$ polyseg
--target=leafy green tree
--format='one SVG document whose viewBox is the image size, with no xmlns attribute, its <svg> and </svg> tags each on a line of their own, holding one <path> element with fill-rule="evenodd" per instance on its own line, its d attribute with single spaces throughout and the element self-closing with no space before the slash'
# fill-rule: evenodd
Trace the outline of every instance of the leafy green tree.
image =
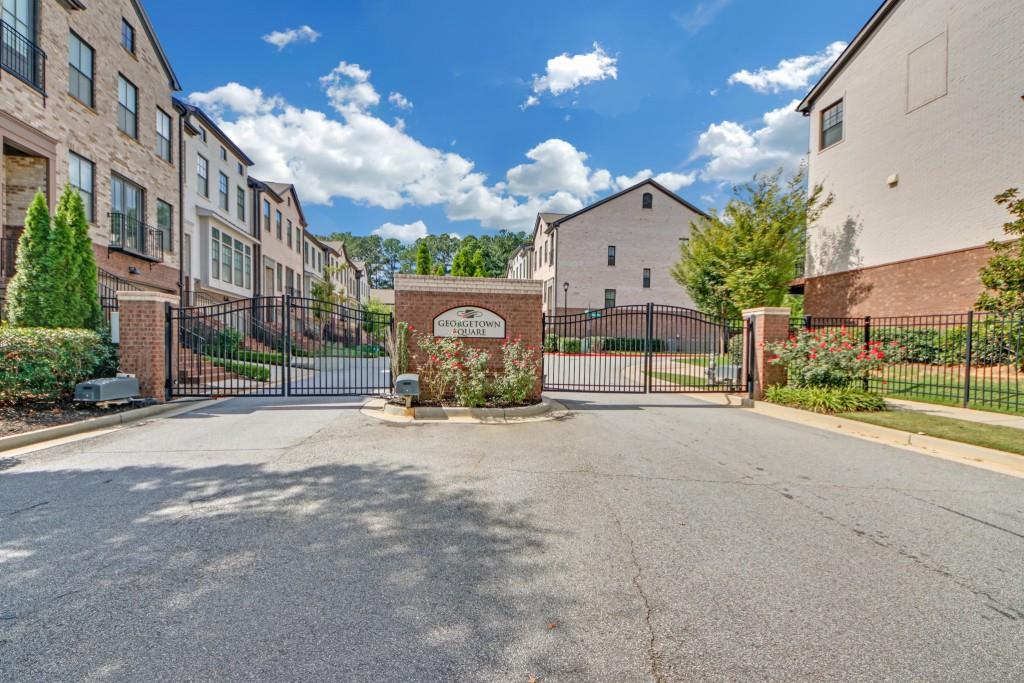
<svg viewBox="0 0 1024 683">
<path fill-rule="evenodd" d="M 83 327 L 85 315 L 83 311 L 83 302 L 80 298 L 81 293 L 77 279 L 78 259 L 75 254 L 75 241 L 69 219 L 74 219 L 70 214 L 68 187 L 58 201 L 56 212 L 52 218 L 48 251 L 46 261 L 48 270 L 60 276 L 55 278 L 53 295 L 55 303 L 59 301 L 62 305 L 52 307 L 48 327 L 67 328 Z"/>
<path fill-rule="evenodd" d="M 452 276 L 463 277 L 470 276 L 472 266 L 471 262 L 472 258 L 469 248 L 461 248 L 456 254 L 453 260 L 451 272 Z"/>
<path fill-rule="evenodd" d="M 46 197 L 42 192 L 38 192 L 27 210 L 24 229 L 19 240 L 17 251 L 16 272 L 7 288 L 7 315 L 11 325 L 21 327 L 53 327 L 54 302 L 59 296 L 55 274 L 47 265 L 50 245 L 51 224 Z"/>
<path fill-rule="evenodd" d="M 443 276 L 447 275 L 445 265 L 442 261 L 435 264 L 434 273 L 432 273 L 436 276 Z"/>
<path fill-rule="evenodd" d="M 81 311 L 81 327 L 98 330 L 106 326 L 99 298 L 98 285 L 98 272 L 84 201 L 79 193 L 69 186 L 64 190 L 67 197 L 67 220 L 72 230 L 74 262 L 73 267 L 76 286 L 75 296 L 80 303 Z"/>
<path fill-rule="evenodd" d="M 474 255 L 472 260 L 473 276 L 476 277 L 489 277 L 486 265 L 484 259 L 484 255 L 482 251 L 477 251 Z"/>
<path fill-rule="evenodd" d="M 700 310 L 706 313 L 738 318 L 743 309 L 760 306 L 777 306 L 783 303 L 804 255 L 806 226 L 815 221 L 832 200 L 831 196 L 825 197 L 821 185 L 808 190 L 806 186 L 806 169 L 802 169 L 787 183 L 781 183 L 782 171 L 756 177 L 750 183 L 734 188 L 732 198 L 721 213 L 713 210 L 710 216 L 691 224 L 691 238 L 681 244 L 681 256 L 670 272 L 673 278 L 688 291 Z"/>
<path fill-rule="evenodd" d="M 426 242 L 418 242 L 416 257 L 416 275 L 430 275 L 432 272 L 432 260 L 430 252 Z"/>
<path fill-rule="evenodd" d="M 1024 311 L 1024 200 L 1016 187 L 1005 191 L 995 198 L 996 203 L 1007 208 L 1012 218 L 1003 227 L 1005 234 L 1013 241 L 1007 242 L 991 241 L 989 246 L 995 253 L 980 273 L 980 278 L 987 291 L 981 294 L 976 304 L 981 310 L 1005 313 L 1009 312 Z"/>
</svg>

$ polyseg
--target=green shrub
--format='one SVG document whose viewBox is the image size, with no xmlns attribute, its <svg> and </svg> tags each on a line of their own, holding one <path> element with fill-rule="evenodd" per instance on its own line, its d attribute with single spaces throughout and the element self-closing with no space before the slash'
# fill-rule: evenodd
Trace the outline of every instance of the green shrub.
<svg viewBox="0 0 1024 683">
<path fill-rule="evenodd" d="M 743 365 L 743 334 L 737 334 L 729 338 L 727 347 L 728 363 L 734 365 Z"/>
<path fill-rule="evenodd" d="M 609 351 L 628 352 L 641 353 L 646 351 L 646 342 L 645 338 L 629 337 L 605 338 L 604 350 Z M 659 339 L 651 339 L 651 348 L 652 352 L 657 353 L 663 352 L 666 348 L 665 340 Z"/>
<path fill-rule="evenodd" d="M 116 365 L 116 355 L 111 344 L 99 334 L 88 330 L 66 329 L 19 328 L 4 326 L 0 328 L 0 404 L 58 401 L 71 398 L 76 383 L 100 376 L 111 376 Z"/>
<path fill-rule="evenodd" d="M 523 344 L 521 340 L 517 339 L 504 342 L 502 346 L 503 368 L 502 372 L 496 379 L 494 386 L 495 397 L 502 405 L 513 406 L 522 405 L 535 389 L 537 383 L 539 363 L 534 349 Z"/>
<path fill-rule="evenodd" d="M 883 411 L 887 409 L 883 398 L 876 394 L 853 388 L 819 387 L 779 387 L 769 387 L 765 392 L 764 400 L 771 403 L 807 410 L 813 412 L 827 414 L 854 412 L 872 412 Z"/>
<path fill-rule="evenodd" d="M 574 337 L 559 337 L 557 344 L 559 353 L 581 353 L 581 339 Z"/>
<path fill-rule="evenodd" d="M 946 346 L 938 330 L 933 328 L 876 327 L 871 330 L 871 340 L 880 342 L 884 346 L 888 346 L 894 343 L 903 349 L 902 361 L 913 363 L 938 364 L 943 363 L 943 353 Z"/>
<path fill-rule="evenodd" d="M 230 328 L 226 328 L 216 332 L 210 345 L 210 354 L 217 356 L 228 357 L 232 357 L 241 350 L 243 338 L 243 334 L 237 330 Z"/>
<path fill-rule="evenodd" d="M 796 332 L 785 342 L 768 344 L 765 349 L 775 357 L 769 362 L 786 367 L 790 382 L 796 387 L 813 387 L 836 388 L 849 387 L 859 380 L 865 380 L 888 365 L 902 358 L 902 349 L 894 341 L 884 347 L 879 341 L 872 341 L 865 347 L 862 337 L 858 339 L 855 333 L 844 328 Z"/>
<path fill-rule="evenodd" d="M 225 359 L 244 362 L 262 364 L 279 365 L 283 365 L 283 354 L 272 352 L 258 352 L 241 349 L 231 354 Z"/>
<path fill-rule="evenodd" d="M 544 351 L 551 353 L 558 351 L 559 336 L 555 334 L 549 334 L 544 337 L 543 347 Z"/>
<path fill-rule="evenodd" d="M 271 375 L 271 371 L 268 367 L 261 365 L 208 356 L 207 359 L 214 365 L 223 368 L 229 372 L 244 377 L 258 381 L 268 381 Z"/>
</svg>

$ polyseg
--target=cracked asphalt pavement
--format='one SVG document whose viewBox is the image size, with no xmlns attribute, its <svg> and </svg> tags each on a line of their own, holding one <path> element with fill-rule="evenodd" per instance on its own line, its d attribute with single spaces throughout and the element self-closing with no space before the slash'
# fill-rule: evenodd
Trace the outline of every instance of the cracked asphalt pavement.
<svg viewBox="0 0 1024 683">
<path fill-rule="evenodd" d="M 357 402 L 316 399 L 240 399 L 11 459 L 0 453 L 0 681 L 600 681 L 1024 681 L 1024 480 L 677 396 L 560 396 L 574 413 L 562 421 L 511 425 L 395 425 L 364 417 Z"/>
</svg>

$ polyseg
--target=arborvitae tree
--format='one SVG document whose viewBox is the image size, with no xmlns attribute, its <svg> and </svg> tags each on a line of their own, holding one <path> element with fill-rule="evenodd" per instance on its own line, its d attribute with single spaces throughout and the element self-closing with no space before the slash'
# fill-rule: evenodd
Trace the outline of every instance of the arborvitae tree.
<svg viewBox="0 0 1024 683">
<path fill-rule="evenodd" d="M 10 325 L 22 327 L 43 327 L 52 326 L 51 315 L 52 302 L 55 298 L 55 273 L 48 268 L 47 262 L 50 243 L 50 219 L 46 197 L 42 192 L 37 192 L 26 214 L 24 230 L 19 240 L 17 252 L 16 273 L 7 287 L 7 314 Z"/>
<path fill-rule="evenodd" d="M 433 272 L 432 265 L 432 261 L 429 249 L 425 243 L 421 242 L 417 250 L 416 265 L 416 275 L 429 275 Z"/>
<path fill-rule="evenodd" d="M 53 301 L 47 327 L 78 328 L 84 325 L 86 316 L 84 303 L 78 280 L 80 260 L 75 252 L 77 246 L 70 221 L 74 219 L 70 205 L 72 200 L 67 187 L 58 201 L 56 212 L 52 218 L 47 259 L 47 268 L 57 275 L 54 282 Z M 77 192 L 70 190 L 76 197 Z"/>
<path fill-rule="evenodd" d="M 471 266 L 469 253 L 467 249 L 461 248 L 456 254 L 453 260 L 451 272 L 453 276 L 463 277 L 468 276 L 471 274 L 469 270 Z"/>
<path fill-rule="evenodd" d="M 446 274 L 445 264 L 441 262 L 438 262 L 435 267 L 434 271 L 434 275 L 439 276 L 445 276 Z"/>
<path fill-rule="evenodd" d="M 483 251 L 477 251 L 472 258 L 472 275 L 475 277 L 488 277 L 487 268 L 484 259 Z"/>
<path fill-rule="evenodd" d="M 72 229 L 76 267 L 77 295 L 81 303 L 83 327 L 98 330 L 106 325 L 99 297 L 98 280 L 98 272 L 93 245 L 89 232 L 89 225 L 84 202 L 80 194 L 68 186 L 71 193 L 69 208 L 69 224 Z"/>
</svg>

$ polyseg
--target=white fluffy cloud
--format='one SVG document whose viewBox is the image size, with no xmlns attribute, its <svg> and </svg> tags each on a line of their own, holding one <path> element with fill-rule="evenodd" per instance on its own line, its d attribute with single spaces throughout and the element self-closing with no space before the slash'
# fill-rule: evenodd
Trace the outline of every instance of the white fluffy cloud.
<svg viewBox="0 0 1024 683">
<path fill-rule="evenodd" d="M 547 61 L 544 75 L 535 74 L 532 81 L 533 92 L 521 106 L 524 110 L 539 103 L 539 95 L 546 92 L 557 96 L 593 82 L 609 79 L 618 79 L 617 58 L 608 55 L 596 41 L 590 53 L 571 55 L 563 53 Z"/>
<path fill-rule="evenodd" d="M 403 110 L 409 110 L 413 109 L 413 103 L 409 100 L 400 92 L 396 91 L 392 91 L 388 97 L 388 101 L 397 108 Z"/>
<path fill-rule="evenodd" d="M 696 171 L 688 173 L 667 172 L 656 174 L 651 169 L 644 169 L 630 176 L 616 176 L 615 185 L 617 189 L 622 190 L 637 184 L 649 178 L 653 179 L 673 192 L 677 192 L 681 189 L 689 186 L 696 182 L 698 174 Z"/>
<path fill-rule="evenodd" d="M 289 29 L 282 31 L 274 31 L 262 37 L 262 40 L 276 47 L 280 51 L 291 44 L 301 42 L 314 43 L 321 37 L 320 33 L 316 31 L 307 24 L 295 29 Z"/>
<path fill-rule="evenodd" d="M 372 233 L 384 239 L 395 238 L 404 243 L 411 243 L 423 237 L 427 236 L 428 232 L 427 226 L 421 219 L 412 223 L 406 224 L 396 224 L 388 222 L 383 224 Z"/>
<path fill-rule="evenodd" d="M 189 100 L 209 110 L 231 138 L 255 160 L 254 175 L 268 180 L 295 183 L 305 203 L 329 205 L 337 198 L 388 209 L 410 206 L 443 206 L 450 220 L 476 220 L 485 228 L 529 229 L 538 211 L 570 212 L 578 210 L 604 192 L 617 187 L 609 170 L 590 168 L 587 155 L 564 140 L 550 138 L 527 152 L 525 162 L 512 168 L 497 182 L 492 183 L 465 157 L 423 144 L 405 130 L 404 121 L 388 122 L 373 114 L 381 99 L 370 81 L 370 71 L 343 61 L 320 81 L 336 114 L 291 105 L 281 97 L 269 97 L 259 90 L 235 83 L 190 95 Z M 673 189 L 689 183 L 684 173 L 655 175 Z M 420 227 L 415 223 L 404 225 L 385 224 L 379 230 L 412 235 Z"/>
<path fill-rule="evenodd" d="M 761 93 L 777 93 L 785 91 L 806 89 L 812 81 L 825 72 L 835 61 L 847 46 L 846 42 L 838 41 L 830 44 L 822 51 L 812 55 L 807 55 L 781 60 L 775 68 L 762 67 L 752 72 L 744 69 L 731 75 L 728 82 L 732 84 L 739 83 L 744 84 Z"/>
<path fill-rule="evenodd" d="M 795 100 L 786 106 L 770 111 L 763 115 L 761 128 L 753 128 L 728 120 L 710 125 L 706 131 L 700 135 L 695 156 L 708 159 L 701 171 L 701 178 L 710 181 L 737 183 L 749 180 L 753 175 L 782 167 L 788 173 L 794 172 L 805 157 L 808 146 L 808 121 L 795 109 L 799 101 Z"/>
<path fill-rule="evenodd" d="M 706 0 L 697 3 L 691 11 L 684 13 L 679 13 L 674 16 L 676 23 L 689 33 L 694 34 L 714 22 L 720 12 L 730 4 L 731 0 Z"/>
</svg>

